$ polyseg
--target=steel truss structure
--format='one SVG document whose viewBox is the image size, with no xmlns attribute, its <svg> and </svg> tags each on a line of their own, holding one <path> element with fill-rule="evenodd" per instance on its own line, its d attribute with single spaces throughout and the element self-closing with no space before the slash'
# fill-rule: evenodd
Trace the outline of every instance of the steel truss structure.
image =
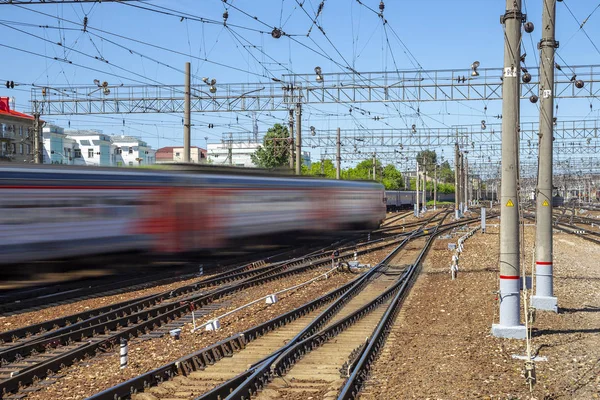
<svg viewBox="0 0 600 400">
<path fill-rule="evenodd" d="M 500 100 L 502 96 L 502 69 L 480 69 L 478 77 L 470 77 L 470 70 L 398 71 L 388 72 L 342 73 L 323 74 L 322 83 L 316 83 L 313 74 L 284 75 L 273 82 L 258 83 L 218 84 L 214 94 L 203 91 L 205 86 L 193 87 L 191 112 L 240 112 L 287 111 L 301 104 L 334 104 L 451 101 L 478 100 L 483 101 Z M 47 115 L 126 114 L 134 113 L 183 113 L 184 103 L 184 85 L 135 85 L 109 86 L 109 91 L 98 90 L 98 86 L 51 87 L 34 87 L 31 92 L 32 111 Z M 556 98 L 597 98 L 600 94 L 600 65 L 594 65 L 569 67 L 574 75 L 586 85 L 579 90 L 570 76 L 561 76 L 557 78 L 554 89 Z M 526 99 L 533 95 L 538 96 L 538 68 L 531 68 L 532 82 L 522 84 L 522 98 Z"/>
<path fill-rule="evenodd" d="M 501 143 L 501 124 L 487 124 L 484 130 L 480 125 L 464 125 L 445 128 L 426 128 L 372 129 L 364 130 L 355 128 L 351 129 L 342 129 L 341 144 L 347 147 L 355 146 L 368 147 L 391 147 L 399 149 L 412 146 L 423 147 L 452 146 L 457 142 L 462 147 L 469 147 L 477 143 Z M 588 120 L 584 121 L 558 121 L 554 130 L 555 140 L 587 140 L 591 141 L 599 138 L 600 126 L 600 120 Z M 303 142 L 304 147 L 319 148 L 336 148 L 336 130 L 317 130 L 314 136 L 304 135 Z M 520 135 L 521 141 L 528 143 L 537 142 L 539 129 L 537 122 L 521 124 Z"/>
</svg>

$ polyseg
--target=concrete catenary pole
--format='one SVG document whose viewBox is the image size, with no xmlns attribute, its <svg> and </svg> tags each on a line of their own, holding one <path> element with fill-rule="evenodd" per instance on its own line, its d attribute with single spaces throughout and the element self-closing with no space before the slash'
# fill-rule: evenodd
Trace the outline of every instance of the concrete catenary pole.
<svg viewBox="0 0 600 400">
<path fill-rule="evenodd" d="M 424 168 L 423 175 L 423 195 L 422 197 L 423 207 L 422 207 L 425 212 L 426 209 L 427 200 L 426 191 L 426 186 L 427 180 L 426 182 L 427 173 L 425 169 Z"/>
<path fill-rule="evenodd" d="M 338 181 L 341 177 L 341 130 L 338 126 L 337 130 L 336 147 L 336 178 Z"/>
<path fill-rule="evenodd" d="M 466 199 L 465 194 L 465 159 L 466 155 L 464 151 L 460 154 L 460 169 L 459 167 L 460 173 L 459 177 L 460 195 L 460 205 L 459 203 L 461 215 L 464 213 L 466 208 L 465 203 Z"/>
<path fill-rule="evenodd" d="M 43 152 L 40 139 L 42 130 L 40 118 L 40 114 L 38 109 L 38 105 L 36 102 L 35 106 L 34 119 L 33 133 L 34 139 L 34 160 L 33 160 L 35 164 L 43 164 Z"/>
<path fill-rule="evenodd" d="M 433 208 L 435 212 L 437 204 L 437 165 L 436 163 L 434 170 L 434 189 L 433 204 Z"/>
<path fill-rule="evenodd" d="M 372 174 L 374 182 L 376 179 L 376 154 L 374 151 L 373 156 L 373 172 Z"/>
<path fill-rule="evenodd" d="M 190 154 L 191 132 L 191 75 L 190 71 L 191 67 L 190 62 L 186 62 L 185 67 L 185 78 L 184 101 L 184 162 L 189 164 L 190 160 Z"/>
<path fill-rule="evenodd" d="M 465 153 L 464 153 L 463 158 L 463 173 L 464 191 L 463 206 L 463 210 L 466 211 L 468 210 L 469 202 L 469 181 L 468 164 L 468 160 Z"/>
<path fill-rule="evenodd" d="M 455 168 L 455 219 L 458 219 L 460 216 L 460 186 L 459 181 L 460 183 L 459 174 L 460 164 L 460 160 L 459 147 L 457 142 L 455 145 L 455 164 L 454 162 Z"/>
<path fill-rule="evenodd" d="M 417 214 L 417 216 L 420 211 L 419 186 L 419 163 L 417 158 L 416 169 L 416 177 L 415 182 L 416 200 L 415 209 Z"/>
<path fill-rule="evenodd" d="M 301 136 L 301 117 L 302 111 L 300 101 L 296 105 L 296 147 L 296 165 L 295 172 L 296 176 L 301 174 L 302 157 Z"/>
<path fill-rule="evenodd" d="M 294 110 L 290 108 L 289 113 L 289 167 L 292 171 L 294 168 Z"/>
<path fill-rule="evenodd" d="M 506 12 L 501 18 L 501 23 L 505 24 L 503 34 L 505 42 L 504 55 L 504 63 L 502 87 L 503 100 L 502 107 L 502 149 L 500 210 L 501 208 L 500 235 L 499 323 L 492 326 L 492 334 L 497 337 L 526 339 L 526 327 L 520 324 L 520 287 L 519 216 L 517 190 L 517 182 L 519 169 L 517 155 L 519 148 L 516 134 L 519 130 L 520 72 L 520 55 L 521 25 L 523 21 L 523 15 L 521 11 L 521 0 L 506 0 Z"/>
<path fill-rule="evenodd" d="M 555 39 L 555 16 L 556 0 L 544 0 L 542 25 L 543 33 L 538 47 L 540 51 L 540 83 L 539 92 L 540 96 L 539 149 L 539 159 L 536 208 L 536 265 L 535 269 L 536 289 L 535 294 L 532 298 L 532 306 L 541 310 L 558 311 L 557 300 L 553 292 L 553 243 L 552 226 L 553 150 L 553 116 L 554 65 L 554 56 L 558 43 Z"/>
</svg>

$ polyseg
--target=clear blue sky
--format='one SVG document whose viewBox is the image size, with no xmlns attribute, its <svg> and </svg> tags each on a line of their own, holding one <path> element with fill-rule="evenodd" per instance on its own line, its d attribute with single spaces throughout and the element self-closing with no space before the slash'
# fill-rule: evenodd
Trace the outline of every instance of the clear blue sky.
<svg viewBox="0 0 600 400">
<path fill-rule="evenodd" d="M 226 3 L 218 0 L 150 0 L 126 4 L 110 3 L 18 6 L 0 4 L 0 44 L 36 53 L 30 54 L 1 46 L 4 61 L 0 64 L 0 79 L 19 82 L 18 89 L 7 90 L 2 86 L 1 94 L 16 97 L 17 110 L 29 112 L 30 84 L 53 86 L 91 85 L 95 78 L 113 85 L 139 83 L 182 84 L 184 62 L 192 61 L 193 85 L 205 76 L 217 79 L 219 83 L 267 81 L 284 73 L 311 73 L 317 64 L 326 72 L 339 72 L 349 65 L 362 72 L 373 71 L 468 68 L 473 61 L 479 60 L 482 67 L 502 67 L 504 38 L 499 18 L 504 12 L 505 2 L 501 0 L 385 0 L 386 30 L 381 20 L 371 9 L 378 10 L 379 0 L 327 0 L 317 20 L 326 35 L 311 23 L 319 6 L 319 0 L 230 0 Z M 414 124 L 418 127 L 440 127 L 459 124 L 477 124 L 484 118 L 491 123 L 500 122 L 491 116 L 501 113 L 501 102 L 488 103 L 487 113 L 480 102 L 420 104 L 421 118 L 407 105 L 398 105 L 403 117 L 376 103 L 360 107 L 385 116 L 385 123 L 355 113 L 351 117 L 345 104 L 305 109 L 303 124 L 321 129 L 366 127 L 372 129 L 390 126 L 404 128 Z M 557 61 L 564 65 L 600 64 L 600 13 L 598 1 L 565 0 L 557 3 L 557 38 L 560 42 Z M 182 144 L 182 117 L 178 115 L 142 115 L 50 117 L 46 119 L 66 127 L 100 129 L 109 134 L 127 134 L 141 137 L 155 147 Z M 205 137 L 218 142 L 223 132 L 253 130 L 250 114 L 223 114 L 193 114 L 193 144 L 205 147 Z M 532 35 L 524 34 L 523 43 L 528 66 L 536 66 L 539 55 L 536 47 L 540 37 L 542 0 L 523 0 L 523 10 L 536 27 Z M 558 115 L 562 119 L 599 119 L 600 100 L 586 100 L 561 100 Z M 285 113 L 258 115 L 261 134 L 274 123 L 285 121 Z M 523 102 L 522 117 L 524 121 L 538 121 L 537 107 Z M 273 39 L 270 34 L 274 26 L 293 36 Z M 173 50 L 178 54 L 131 41 L 127 37 Z M 228 28 L 221 23 L 226 8 L 228 13 Z M 81 31 L 85 15 L 88 19 L 88 32 Z M 53 60 L 54 57 L 68 60 L 80 66 Z M 312 149 L 314 159 L 319 157 L 318 150 Z M 205 58 L 213 62 L 200 61 L 196 58 Z"/>
</svg>

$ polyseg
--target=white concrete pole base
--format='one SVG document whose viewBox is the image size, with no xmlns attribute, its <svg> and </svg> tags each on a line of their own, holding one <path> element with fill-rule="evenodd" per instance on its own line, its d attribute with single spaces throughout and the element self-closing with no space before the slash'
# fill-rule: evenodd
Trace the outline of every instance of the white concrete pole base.
<svg viewBox="0 0 600 400">
<path fill-rule="evenodd" d="M 558 313 L 557 297 L 553 296 L 541 296 L 535 295 L 531 297 L 532 306 L 537 310 L 551 311 L 557 313 Z"/>
<path fill-rule="evenodd" d="M 492 327 L 491 332 L 494 337 L 512 339 L 526 339 L 526 329 L 524 325 L 509 326 L 505 326 L 498 324 L 493 324 Z"/>
</svg>

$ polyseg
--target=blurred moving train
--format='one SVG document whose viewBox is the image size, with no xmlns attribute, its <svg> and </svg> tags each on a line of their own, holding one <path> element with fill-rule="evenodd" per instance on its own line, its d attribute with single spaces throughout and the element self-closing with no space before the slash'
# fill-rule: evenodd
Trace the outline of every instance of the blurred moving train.
<svg viewBox="0 0 600 400">
<path fill-rule="evenodd" d="M 386 190 L 385 192 L 387 211 L 394 211 L 404 209 L 413 209 L 414 205 L 416 201 L 416 191 L 408 191 Z M 437 195 L 437 201 L 445 201 L 454 202 L 454 193 L 445 194 L 439 193 Z M 433 199 L 428 192 L 428 201 Z"/>
<path fill-rule="evenodd" d="M 383 186 L 375 183 L 259 175 L 235 175 L 231 172 L 140 170 L 108 168 L 97 168 L 22 166 L 0 166 L 0 264 L 132 251 L 140 251 L 155 254 L 173 254 L 216 249 L 238 245 L 245 238 L 303 231 L 316 233 L 350 228 L 357 229 L 378 227 L 386 212 Z"/>
</svg>

